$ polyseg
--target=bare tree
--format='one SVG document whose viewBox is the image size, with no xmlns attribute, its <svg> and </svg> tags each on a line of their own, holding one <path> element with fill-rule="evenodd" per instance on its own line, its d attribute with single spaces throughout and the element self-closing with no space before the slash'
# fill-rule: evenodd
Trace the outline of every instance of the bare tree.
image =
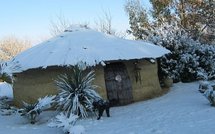
<svg viewBox="0 0 215 134">
<path fill-rule="evenodd" d="M 20 39 L 14 36 L 9 36 L 7 37 L 6 37 L 0 40 L 0 60 L 8 60 L 15 56 L 19 53 L 26 49 L 31 47 L 31 41 L 27 39 Z"/>
<path fill-rule="evenodd" d="M 64 15 L 60 14 L 61 15 L 56 15 L 56 19 L 50 21 L 50 32 L 51 36 L 55 36 L 61 34 L 59 33 L 63 33 L 66 29 L 72 25 L 72 24 L 69 20 L 64 17 Z"/>
<path fill-rule="evenodd" d="M 103 16 L 99 17 L 98 16 L 98 20 L 95 20 L 96 27 L 95 29 L 100 32 L 117 36 L 123 38 L 126 36 L 126 32 L 117 32 L 113 29 L 112 24 L 112 17 L 110 13 L 110 12 L 103 11 Z M 51 36 L 55 36 L 60 34 L 61 33 L 62 33 L 67 29 L 73 25 L 78 25 L 82 27 L 88 27 L 89 25 L 89 23 L 87 22 L 75 24 L 70 22 L 69 20 L 64 17 L 64 15 L 60 14 L 61 15 L 56 15 L 56 18 L 50 21 L 50 30 Z"/>
<path fill-rule="evenodd" d="M 103 9 L 103 15 L 98 17 L 97 21 L 96 19 L 95 22 L 96 27 L 95 29 L 100 32 L 107 34 L 113 35 L 121 38 L 125 38 L 126 36 L 126 32 L 118 32 L 114 29 L 112 23 L 113 25 L 112 18 L 112 14 L 111 16 L 110 11 L 104 11 Z"/>
<path fill-rule="evenodd" d="M 73 25 L 77 25 L 81 27 L 88 27 L 89 23 L 88 22 L 80 23 L 75 24 L 70 21 L 68 20 L 70 19 L 65 18 L 65 16 L 61 14 L 60 15 L 56 15 L 56 18 L 55 19 L 50 21 L 50 32 L 51 36 L 56 36 L 62 33 L 66 30 Z"/>
<path fill-rule="evenodd" d="M 103 11 L 103 16 L 98 17 L 98 20 L 95 21 L 95 23 L 97 27 L 96 29 L 101 32 L 108 34 L 115 35 L 116 31 L 115 33 L 115 30 L 113 30 L 112 23 L 112 17 L 110 13 L 110 12 Z"/>
</svg>

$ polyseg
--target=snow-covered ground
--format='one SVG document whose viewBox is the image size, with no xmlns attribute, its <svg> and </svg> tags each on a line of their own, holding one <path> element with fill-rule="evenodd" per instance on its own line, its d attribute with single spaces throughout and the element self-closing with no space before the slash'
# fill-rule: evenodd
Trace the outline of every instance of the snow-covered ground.
<svg viewBox="0 0 215 134">
<path fill-rule="evenodd" d="M 193 83 L 182 83 L 174 84 L 169 93 L 161 97 L 146 101 L 140 102 L 125 106 L 111 108 L 111 117 L 109 118 L 104 115 L 100 120 L 96 120 L 96 118 L 91 118 L 84 120 L 78 121 L 77 124 L 82 124 L 85 128 L 85 133 L 88 134 L 215 134 L 214 120 L 215 122 L 215 108 L 210 106 L 208 101 L 198 90 L 198 81 Z M 47 125 L 48 120 L 55 116 L 55 112 L 45 112 L 40 115 L 41 118 L 39 122 L 34 125 L 28 124 L 26 120 L 22 118 L 17 114 L 14 114 L 10 116 L 0 116 L 0 134 L 63 134 L 62 130 L 55 128 L 49 128 Z"/>
<path fill-rule="evenodd" d="M 10 98 L 13 98 L 12 86 L 9 84 L 5 82 L 0 82 L 0 97 L 6 96 Z"/>
</svg>

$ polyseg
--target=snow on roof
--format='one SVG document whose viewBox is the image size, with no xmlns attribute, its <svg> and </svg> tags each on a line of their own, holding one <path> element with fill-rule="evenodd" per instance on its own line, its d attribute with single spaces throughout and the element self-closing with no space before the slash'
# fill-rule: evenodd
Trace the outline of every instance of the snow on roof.
<svg viewBox="0 0 215 134">
<path fill-rule="evenodd" d="M 87 27 L 75 27 L 71 27 L 63 33 L 51 39 L 33 47 L 21 53 L 14 58 L 11 62 L 19 63 L 20 69 L 14 72 L 19 72 L 30 69 L 40 67 L 45 68 L 48 66 L 56 66 L 75 65 L 81 62 L 86 63 L 87 66 L 93 66 L 97 64 L 104 63 L 104 61 L 121 60 L 137 59 L 148 58 L 155 58 L 160 57 L 165 54 L 170 52 L 168 50 L 162 47 L 154 45 L 150 43 L 142 41 L 137 41 L 124 39 L 98 32 L 91 29 Z"/>
</svg>

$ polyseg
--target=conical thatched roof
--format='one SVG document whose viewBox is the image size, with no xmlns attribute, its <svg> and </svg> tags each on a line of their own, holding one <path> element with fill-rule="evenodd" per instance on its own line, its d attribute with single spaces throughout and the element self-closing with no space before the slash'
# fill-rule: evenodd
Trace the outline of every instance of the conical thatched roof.
<svg viewBox="0 0 215 134">
<path fill-rule="evenodd" d="M 19 64 L 20 68 L 17 72 L 27 70 L 33 68 L 38 68 L 40 67 L 45 68 L 48 66 L 58 66 L 71 65 L 75 65 L 80 62 L 86 63 L 86 65 L 91 66 L 102 63 L 102 65 L 105 61 L 120 60 L 140 59 L 145 58 L 156 58 L 170 52 L 168 50 L 162 47 L 157 46 L 147 42 L 141 41 L 128 40 L 115 37 L 115 36 L 108 35 L 98 32 L 86 27 L 71 27 L 71 28 L 58 36 L 51 39 L 33 47 L 23 52 L 15 57 L 12 61 L 14 63 Z"/>
</svg>

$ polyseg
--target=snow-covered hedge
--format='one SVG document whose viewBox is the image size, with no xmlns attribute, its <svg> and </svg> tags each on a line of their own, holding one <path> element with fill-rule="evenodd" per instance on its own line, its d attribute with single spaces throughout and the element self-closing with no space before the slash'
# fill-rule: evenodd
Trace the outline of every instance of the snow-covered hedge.
<svg viewBox="0 0 215 134">
<path fill-rule="evenodd" d="M 189 33 L 180 28 L 176 25 L 173 25 L 165 24 L 163 25 L 155 28 L 154 31 L 152 29 L 151 33 L 154 33 L 148 36 L 148 40 L 154 43 L 155 44 L 162 46 L 170 50 L 173 53 L 163 56 L 160 60 L 161 74 L 160 74 L 163 78 L 168 77 L 169 77 L 173 78 L 174 82 L 180 81 L 187 82 L 196 80 L 201 79 L 207 80 L 214 79 L 215 77 L 215 46 L 211 45 L 203 44 L 199 43 L 198 40 L 195 41 L 189 37 Z"/>
</svg>

